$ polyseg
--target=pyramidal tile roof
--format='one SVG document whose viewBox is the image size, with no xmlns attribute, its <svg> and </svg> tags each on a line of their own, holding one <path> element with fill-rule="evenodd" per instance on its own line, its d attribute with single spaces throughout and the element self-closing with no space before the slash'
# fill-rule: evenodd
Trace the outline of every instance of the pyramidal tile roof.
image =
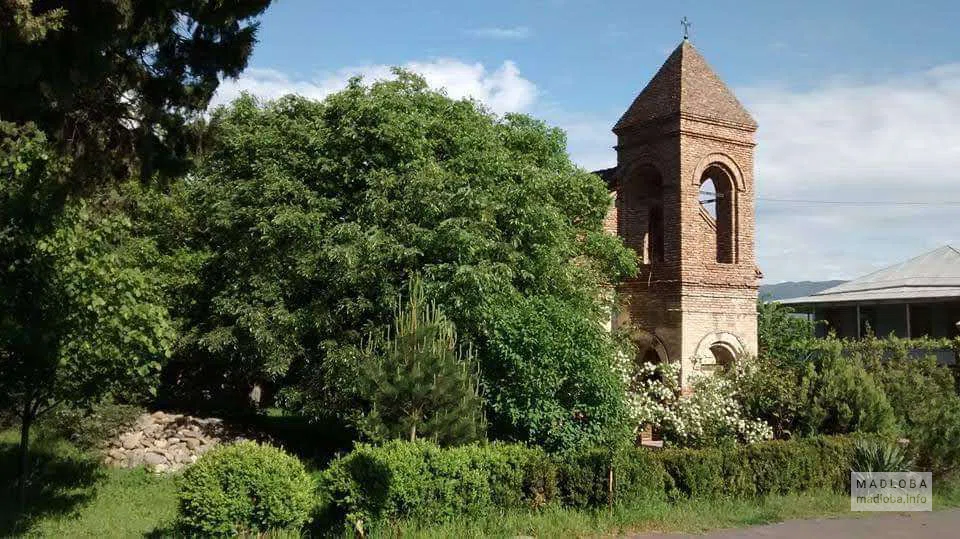
<svg viewBox="0 0 960 539">
<path fill-rule="evenodd" d="M 852 301 L 873 301 L 911 299 L 928 299 L 960 297 L 960 250 L 950 245 L 946 245 L 911 259 L 806 297 L 787 299 L 782 303 L 797 304 L 822 303 Z"/>
<path fill-rule="evenodd" d="M 612 129 L 616 132 L 629 126 L 679 114 L 731 123 L 756 130 L 756 123 L 747 111 L 707 63 L 703 57 L 688 40 L 684 40 L 673 52 Z"/>
</svg>

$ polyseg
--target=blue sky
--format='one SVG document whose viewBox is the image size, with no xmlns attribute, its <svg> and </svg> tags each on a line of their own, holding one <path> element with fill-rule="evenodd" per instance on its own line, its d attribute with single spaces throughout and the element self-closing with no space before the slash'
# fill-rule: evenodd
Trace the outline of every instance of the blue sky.
<svg viewBox="0 0 960 539">
<path fill-rule="evenodd" d="M 960 200 L 960 1 L 804 1 L 671 2 L 551 0 L 463 2 L 409 1 L 322 2 L 303 0 L 277 0 L 262 18 L 258 44 L 248 70 L 239 81 L 225 81 L 217 101 L 223 102 L 246 90 L 270 99 L 289 92 L 320 98 L 341 87 L 352 73 L 382 79 L 391 65 L 403 65 L 423 73 L 431 85 L 446 88 L 451 95 L 477 97 L 497 112 L 524 111 L 567 130 L 572 158 L 587 169 L 614 164 L 610 127 L 681 39 L 680 17 L 692 20 L 691 40 L 758 120 L 757 187 L 760 198 L 872 202 Z M 960 244 L 960 205 L 804 204 L 758 201 L 758 259 L 767 281 L 853 277 L 946 243 Z"/>
</svg>

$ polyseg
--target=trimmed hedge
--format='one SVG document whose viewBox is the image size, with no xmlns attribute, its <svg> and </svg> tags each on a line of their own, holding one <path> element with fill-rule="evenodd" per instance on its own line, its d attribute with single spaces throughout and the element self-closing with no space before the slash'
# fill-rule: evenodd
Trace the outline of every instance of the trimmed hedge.
<svg viewBox="0 0 960 539">
<path fill-rule="evenodd" d="M 786 441 L 769 441 L 751 445 L 699 450 L 667 449 L 660 452 L 659 456 L 667 475 L 666 493 L 669 499 L 727 497 L 748 497 L 797 492 L 819 488 L 838 490 L 845 488 L 854 454 L 854 439 L 847 437 L 819 437 Z"/>
<path fill-rule="evenodd" d="M 550 504 L 586 508 L 618 504 L 628 505 L 692 498 L 740 498 L 797 492 L 819 488 L 841 491 L 846 485 L 854 452 L 854 437 L 822 437 L 708 449 L 692 449 L 600 448 L 554 457 L 539 449 L 509 444 L 473 445 L 442 449 L 431 443 L 394 441 L 379 447 L 360 445 L 351 453 L 333 462 L 321 478 L 326 518 L 366 527 L 402 519 L 415 519 L 422 522 L 439 522 L 461 516 L 475 517 L 487 512 L 540 507 Z"/>
<path fill-rule="evenodd" d="M 613 449 L 609 448 L 596 448 L 558 458 L 560 501 L 563 505 L 575 507 L 595 507 L 613 503 L 628 504 L 664 499 L 666 473 L 657 452 L 642 448 Z"/>
<path fill-rule="evenodd" d="M 540 507 L 556 498 L 556 469 L 552 460 L 540 449 L 511 444 L 469 445 L 443 449 L 427 441 L 411 442 L 393 441 L 381 446 L 358 445 L 353 452 L 333 462 L 321 475 L 321 489 L 326 495 L 323 512 L 327 518 L 354 523 L 373 523 L 410 517 L 425 522 L 436 522 L 463 515 L 476 517 L 494 508 Z"/>
</svg>

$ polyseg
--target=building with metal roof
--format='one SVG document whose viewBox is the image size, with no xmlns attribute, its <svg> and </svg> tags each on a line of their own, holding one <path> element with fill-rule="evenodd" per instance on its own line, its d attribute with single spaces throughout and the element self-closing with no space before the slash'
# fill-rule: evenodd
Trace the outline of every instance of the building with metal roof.
<svg viewBox="0 0 960 539">
<path fill-rule="evenodd" d="M 947 245 L 908 260 L 809 296 L 781 300 L 783 304 L 790 305 L 824 323 L 820 330 L 824 332 L 833 331 L 840 337 L 859 338 L 871 331 L 878 336 L 894 335 L 907 338 L 930 337 L 936 338 L 960 336 L 960 249 Z M 945 354 L 944 360 L 952 360 L 951 354 Z"/>
</svg>

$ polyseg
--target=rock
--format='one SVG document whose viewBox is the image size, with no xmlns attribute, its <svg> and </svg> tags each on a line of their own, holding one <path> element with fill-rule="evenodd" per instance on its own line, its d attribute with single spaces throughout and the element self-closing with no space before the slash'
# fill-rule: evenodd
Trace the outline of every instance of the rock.
<svg viewBox="0 0 960 539">
<path fill-rule="evenodd" d="M 180 449 L 172 452 L 172 457 L 171 461 L 175 463 L 188 463 L 191 455 L 191 452 L 185 449 Z"/>
<path fill-rule="evenodd" d="M 139 432 L 129 433 L 125 434 L 120 437 L 120 441 L 123 448 L 128 450 L 132 450 L 140 446 L 142 441 L 143 433 L 138 431 Z"/>
<path fill-rule="evenodd" d="M 168 461 L 165 455 L 155 452 L 149 452 L 144 455 L 144 462 L 149 465 L 155 466 L 161 464 L 167 464 Z"/>
<path fill-rule="evenodd" d="M 136 467 L 142 465 L 145 461 L 145 451 L 142 449 L 137 449 L 133 451 L 126 454 L 125 467 L 131 468 Z"/>
<path fill-rule="evenodd" d="M 130 468 L 138 466 L 146 466 L 155 473 L 170 473 L 196 462 L 201 455 L 220 444 L 231 443 L 248 438 L 261 439 L 256 433 L 242 433 L 231 428 L 218 418 L 199 418 L 181 414 L 169 414 L 162 411 L 157 411 L 139 417 L 134 428 L 106 444 L 102 457 L 104 462 L 110 466 Z"/>
</svg>

